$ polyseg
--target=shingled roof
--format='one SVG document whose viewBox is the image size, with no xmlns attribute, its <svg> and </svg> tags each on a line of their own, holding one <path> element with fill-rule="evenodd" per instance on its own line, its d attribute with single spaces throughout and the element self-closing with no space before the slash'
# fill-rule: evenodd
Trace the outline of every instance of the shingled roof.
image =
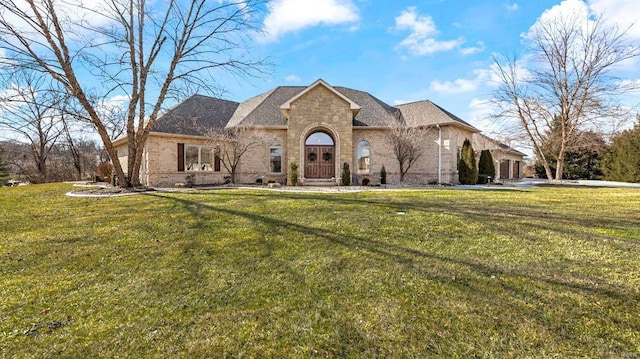
<svg viewBox="0 0 640 359">
<path fill-rule="evenodd" d="M 201 95 L 193 95 L 169 110 L 159 117 L 157 122 L 153 129 L 154 132 L 189 135 L 201 135 L 203 131 L 209 128 L 217 128 L 226 126 L 239 106 L 239 103 Z"/>
<path fill-rule="evenodd" d="M 452 125 L 454 125 L 466 128 L 474 132 L 481 132 L 478 129 L 451 113 L 439 106 L 428 100 L 420 101 L 396 106 L 401 112 L 408 126 L 414 126 Z"/>
<path fill-rule="evenodd" d="M 306 88 L 301 86 L 281 86 L 253 99 L 260 99 L 260 101 L 253 101 L 249 100 L 250 104 L 247 108 L 246 114 L 241 113 L 234 116 L 234 123 L 251 126 L 286 126 L 287 122 L 280 112 L 280 105 L 295 96 Z"/>
<path fill-rule="evenodd" d="M 252 126 L 286 126 L 287 122 L 281 111 L 281 106 L 297 96 L 310 87 L 304 86 L 281 86 L 240 103 L 199 95 L 194 95 L 166 112 L 159 120 L 154 128 L 154 132 L 194 135 L 201 133 L 203 128 L 228 127 L 241 125 Z M 428 100 L 395 106 L 390 106 L 379 99 L 366 92 L 345 87 L 331 87 L 336 91 L 350 101 L 359 108 L 353 120 L 353 127 L 384 127 L 397 123 L 405 123 L 410 126 L 456 125 L 477 132 L 481 132 L 463 120 Z"/>
<path fill-rule="evenodd" d="M 528 155 L 504 143 L 487 136 L 481 133 L 476 133 L 477 137 L 474 140 L 480 144 L 482 148 L 491 149 L 495 148 L 507 152 L 517 155 L 525 157 Z"/>
<path fill-rule="evenodd" d="M 355 117 L 353 123 L 354 126 L 359 127 L 363 127 L 388 126 L 402 121 L 401 114 L 399 110 L 385 103 L 377 98 L 366 92 L 343 87 L 335 87 L 335 89 L 356 103 L 360 105 L 361 109 Z"/>
</svg>

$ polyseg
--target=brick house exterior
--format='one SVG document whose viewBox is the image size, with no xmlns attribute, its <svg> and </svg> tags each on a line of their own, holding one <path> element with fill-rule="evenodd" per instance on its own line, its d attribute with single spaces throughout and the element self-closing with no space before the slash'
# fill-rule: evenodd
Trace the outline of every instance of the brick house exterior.
<svg viewBox="0 0 640 359">
<path fill-rule="evenodd" d="M 236 183 L 276 182 L 286 184 L 288 180 L 290 164 L 298 164 L 299 184 L 339 184 L 343 163 L 349 163 L 354 184 L 379 183 L 381 167 L 387 170 L 387 184 L 399 183 L 399 166 L 388 139 L 389 129 L 394 126 L 409 126 L 419 128 L 422 132 L 423 154 L 405 176 L 405 182 L 418 184 L 439 183 L 457 184 L 457 160 L 459 151 L 466 138 L 473 139 L 482 136 L 483 141 L 474 141 L 476 152 L 486 148 L 495 150 L 494 159 L 500 164 L 508 155 L 510 170 L 508 176 L 518 178 L 520 170 L 513 171 L 516 161 L 520 164 L 524 155 L 482 135 L 479 130 L 430 101 L 421 101 L 393 107 L 362 91 L 340 87 L 333 87 L 320 79 L 309 86 L 282 86 L 240 103 L 198 95 L 192 96 L 163 114 L 149 136 L 143 156 L 140 181 L 147 186 L 166 187 L 185 182 L 187 175 L 195 175 L 195 184 L 217 184 L 226 182 L 229 174 L 215 150 L 216 144 L 206 133 L 208 129 L 241 128 L 256 136 L 256 144 L 243 155 L 236 171 Z M 127 154 L 126 139 L 119 139 L 114 142 L 119 154 Z M 126 157 L 120 157 L 121 163 L 126 166 Z"/>
</svg>

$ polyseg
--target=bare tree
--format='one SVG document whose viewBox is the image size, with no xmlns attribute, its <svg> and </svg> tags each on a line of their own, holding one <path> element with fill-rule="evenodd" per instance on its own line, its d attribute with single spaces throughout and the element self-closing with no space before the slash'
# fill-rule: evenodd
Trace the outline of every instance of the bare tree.
<svg viewBox="0 0 640 359">
<path fill-rule="evenodd" d="M 400 174 L 400 182 L 403 183 L 406 175 L 411 168 L 424 153 L 424 147 L 423 145 L 425 136 L 430 130 L 425 128 L 409 126 L 399 122 L 397 123 L 388 124 L 389 129 L 387 133 L 387 140 L 392 149 L 399 166 Z"/>
<path fill-rule="evenodd" d="M 138 185 L 143 150 L 148 137 L 166 100 L 172 97 L 179 98 L 200 89 L 213 91 L 216 87 L 217 70 L 227 70 L 243 75 L 254 73 L 262 68 L 263 62 L 248 59 L 246 41 L 250 33 L 255 30 L 255 12 L 260 10 L 264 0 L 233 0 L 219 1 L 201 0 L 179 1 L 113 0 L 86 2 L 79 0 L 3 0 L 0 4 L 0 68 L 27 67 L 46 74 L 59 83 L 82 106 L 84 119 L 92 124 L 100 137 L 117 173 L 120 186 Z M 105 119 L 95 104 L 115 96 L 124 96 L 126 100 L 126 130 L 128 154 L 126 175 L 116 153 Z"/>
<path fill-rule="evenodd" d="M 207 137 L 209 142 L 214 150 L 214 155 L 219 157 L 222 164 L 231 177 L 231 182 L 235 184 L 236 180 L 237 171 L 243 157 L 250 151 L 263 145 L 267 140 L 266 135 L 258 130 L 254 130 L 245 126 L 237 126 L 235 127 L 211 129 L 207 131 Z"/>
<path fill-rule="evenodd" d="M 62 134 L 62 127 L 59 107 L 62 100 L 61 94 L 50 87 L 50 80 L 40 74 L 27 71 L 21 71 L 2 78 L 6 90 L 0 93 L 0 127 L 3 127 L 20 141 L 28 144 L 30 161 L 25 158 L 15 163 L 30 182 L 41 183 L 48 182 L 49 178 L 48 163 L 48 158 Z"/>
<path fill-rule="evenodd" d="M 594 19 L 584 12 L 575 12 L 570 15 L 542 20 L 530 33 L 532 55 L 528 60 L 528 69 L 515 57 L 494 58 L 494 69 L 500 85 L 494 93 L 495 116 L 515 126 L 516 132 L 522 135 L 531 143 L 535 155 L 542 164 L 549 179 L 553 178 L 547 153 L 557 161 L 556 180 L 562 179 L 565 156 L 579 129 L 589 126 L 595 127 L 607 121 L 625 116 L 628 112 L 621 109 L 619 97 L 634 88 L 631 83 L 612 76 L 616 65 L 639 55 L 637 48 L 626 42 L 626 31 L 607 24 L 602 17 Z M 556 140 L 548 135 L 553 132 L 560 135 Z M 555 125 L 559 126 L 558 131 L 551 131 Z"/>
</svg>

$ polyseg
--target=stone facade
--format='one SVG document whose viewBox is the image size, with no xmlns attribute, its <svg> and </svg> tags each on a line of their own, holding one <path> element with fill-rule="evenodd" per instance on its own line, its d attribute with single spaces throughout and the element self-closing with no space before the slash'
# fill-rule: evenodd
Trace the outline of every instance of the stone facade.
<svg viewBox="0 0 640 359">
<path fill-rule="evenodd" d="M 331 136 L 336 144 L 335 151 L 336 160 L 334 164 L 337 183 L 341 169 L 341 164 L 345 162 L 350 163 L 352 156 L 352 126 L 353 114 L 347 101 L 336 94 L 330 89 L 325 86 L 315 86 L 298 98 L 291 102 L 289 111 L 285 111 L 288 124 L 287 147 L 288 151 L 287 164 L 298 163 L 301 183 L 305 182 L 305 173 L 304 164 L 305 160 L 303 151 L 306 139 L 315 132 L 324 132 Z"/>
</svg>

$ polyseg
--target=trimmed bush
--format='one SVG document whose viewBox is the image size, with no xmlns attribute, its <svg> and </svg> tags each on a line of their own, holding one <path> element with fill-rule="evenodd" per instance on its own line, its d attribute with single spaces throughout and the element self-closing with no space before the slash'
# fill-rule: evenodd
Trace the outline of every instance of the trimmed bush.
<svg viewBox="0 0 640 359">
<path fill-rule="evenodd" d="M 490 176 L 485 175 L 481 174 L 479 174 L 477 184 L 485 184 L 489 183 L 489 178 Z M 492 179 L 494 177 L 492 176 L 491 176 Z"/>
<path fill-rule="evenodd" d="M 185 176 L 185 186 L 189 188 L 195 186 L 196 182 L 196 175 L 197 174 L 193 173 Z"/>
<path fill-rule="evenodd" d="M 297 163 L 293 162 L 290 164 L 289 181 L 290 185 L 293 186 L 297 186 L 298 184 L 298 167 Z"/>
<path fill-rule="evenodd" d="M 383 165 L 380 172 L 380 183 L 384 185 L 385 184 L 387 183 L 387 174 L 385 166 Z"/>
<path fill-rule="evenodd" d="M 495 180 L 496 171 L 492 155 L 489 150 L 483 150 L 481 153 L 478 166 L 478 173 L 479 175 L 478 180 L 478 184 L 485 184 L 489 182 L 488 177 Z"/>
<path fill-rule="evenodd" d="M 349 186 L 351 183 L 351 176 L 350 167 L 348 163 L 344 162 L 342 170 L 341 181 L 342 185 L 345 186 Z"/>
<path fill-rule="evenodd" d="M 459 179 L 460 184 L 469 185 L 473 185 L 477 183 L 478 179 L 478 172 L 473 148 L 470 141 L 467 139 L 465 139 L 462 148 L 459 161 L 458 163 Z"/>
</svg>

